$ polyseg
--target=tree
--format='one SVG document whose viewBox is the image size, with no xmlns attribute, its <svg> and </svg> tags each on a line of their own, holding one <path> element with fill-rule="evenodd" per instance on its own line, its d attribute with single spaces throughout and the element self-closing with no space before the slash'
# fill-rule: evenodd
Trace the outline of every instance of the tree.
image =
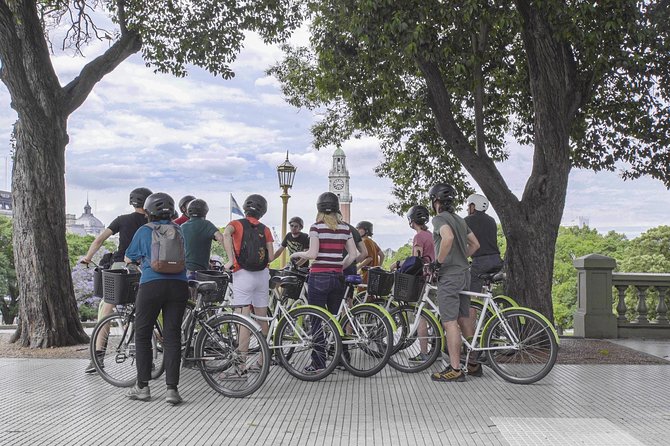
<svg viewBox="0 0 670 446">
<path fill-rule="evenodd" d="M 18 309 L 18 288 L 17 284 L 12 243 L 12 223 L 10 219 L 0 215 L 0 307 L 2 311 L 3 321 L 6 324 L 12 324 Z M 5 296 L 9 296 L 9 301 L 5 301 Z"/>
<path fill-rule="evenodd" d="M 73 292 L 65 235 L 64 151 L 68 142 L 67 125 L 68 116 L 83 103 L 95 85 L 129 56 L 141 50 L 146 63 L 159 71 L 185 76 L 187 63 L 203 67 L 213 74 L 228 78 L 234 75 L 229 66 L 241 48 L 245 30 L 258 31 L 267 42 L 278 42 L 296 25 L 299 7 L 293 0 L 203 1 L 198 2 L 130 0 L 83 0 L 72 2 L 65 0 L 0 0 L 0 77 L 9 91 L 12 107 L 19 117 L 14 127 L 14 159 L 12 185 L 14 205 L 14 250 L 21 301 L 21 325 L 15 334 L 22 346 L 43 347 L 67 345 L 84 342 L 88 339 L 80 324 Z M 62 45 L 78 53 L 93 39 L 109 39 L 112 44 L 104 53 L 85 65 L 80 74 L 65 86 L 61 85 L 50 61 L 50 31 L 55 30 L 66 34 Z M 102 29 L 93 19 L 95 11 L 106 11 L 117 30 L 110 32 Z"/>
<path fill-rule="evenodd" d="M 311 48 L 286 48 L 285 61 L 269 70 L 282 82 L 284 94 L 293 105 L 324 111 L 324 117 L 313 128 L 317 148 L 363 134 L 379 137 L 384 160 L 377 173 L 392 178 L 398 203 L 390 207 L 397 212 L 424 200 L 427 187 L 438 181 L 448 181 L 467 194 L 464 173 L 469 173 L 497 211 L 506 239 L 507 293 L 552 318 L 551 290 L 555 243 L 563 211 L 569 173 L 573 167 L 599 169 L 624 168 L 626 179 L 648 174 L 670 186 L 670 112 L 667 105 L 670 88 L 669 0 L 638 2 L 631 0 L 584 1 L 580 0 L 466 0 L 459 2 L 428 0 L 383 1 L 325 0 L 311 2 Z M 512 193 L 496 165 L 507 157 L 507 138 L 533 148 L 533 166 L 520 199 Z"/>
</svg>

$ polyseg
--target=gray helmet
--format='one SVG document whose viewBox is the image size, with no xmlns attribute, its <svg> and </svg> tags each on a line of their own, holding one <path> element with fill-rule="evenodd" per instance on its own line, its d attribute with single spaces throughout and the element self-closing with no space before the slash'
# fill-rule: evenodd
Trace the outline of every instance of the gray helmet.
<svg viewBox="0 0 670 446">
<path fill-rule="evenodd" d="M 429 213 L 428 209 L 424 206 L 420 205 L 414 205 L 408 212 L 407 216 L 409 223 L 413 222 L 419 225 L 424 225 L 428 222 L 429 218 Z"/>
<path fill-rule="evenodd" d="M 200 199 L 194 199 L 188 203 L 187 208 L 187 213 L 186 213 L 189 218 L 200 217 L 204 218 L 208 214 L 209 208 L 207 204 L 204 200 Z"/>
<path fill-rule="evenodd" d="M 267 203 L 266 199 L 262 196 L 258 194 L 252 194 L 246 198 L 243 205 L 243 209 L 246 215 L 259 219 L 266 213 L 267 209 Z"/>
<path fill-rule="evenodd" d="M 152 194 L 152 191 L 147 188 L 141 187 L 143 188 L 137 188 L 131 191 L 129 198 L 129 204 L 136 208 L 143 208 L 146 198 Z"/>
<path fill-rule="evenodd" d="M 182 213 L 186 213 L 188 203 L 196 198 L 197 197 L 195 197 L 191 195 L 185 195 L 187 196 L 182 197 L 179 202 L 179 209 Z"/>
<path fill-rule="evenodd" d="M 317 200 L 317 208 L 318 212 L 326 213 L 339 212 L 339 201 L 338 196 L 331 192 L 325 192 L 320 195 Z"/>
<path fill-rule="evenodd" d="M 174 201 L 171 196 L 166 193 L 158 192 L 159 193 L 154 193 L 148 196 L 144 204 L 144 209 L 147 215 L 164 219 L 171 219 L 175 210 Z"/>
<path fill-rule="evenodd" d="M 366 233 L 366 235 L 371 236 L 373 235 L 373 225 L 371 222 L 367 221 L 361 221 L 356 225 L 356 229 L 364 229 Z"/>
<path fill-rule="evenodd" d="M 301 229 L 304 228 L 304 224 L 302 219 L 301 218 L 296 216 L 297 217 L 292 217 L 289 221 L 289 225 L 293 223 L 297 223 L 300 227 Z"/>
</svg>

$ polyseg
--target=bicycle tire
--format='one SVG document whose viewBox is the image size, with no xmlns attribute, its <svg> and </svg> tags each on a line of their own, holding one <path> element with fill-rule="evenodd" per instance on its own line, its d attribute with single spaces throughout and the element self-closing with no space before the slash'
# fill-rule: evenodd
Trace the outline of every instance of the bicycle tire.
<svg viewBox="0 0 670 446">
<path fill-rule="evenodd" d="M 116 313 L 107 316 L 97 323 L 92 334 L 89 348 L 93 363 L 99 375 L 107 382 L 117 387 L 130 387 L 135 384 L 137 377 L 135 345 L 134 315 L 127 315 Z M 162 343 L 160 328 L 157 324 L 152 335 L 152 373 L 151 378 L 155 379 L 161 376 L 164 370 Z M 104 345 L 104 354 L 96 354 L 96 345 Z M 98 342 L 100 336 L 105 338 Z"/>
<path fill-rule="evenodd" d="M 342 343 L 337 324 L 326 311 L 307 307 L 297 307 L 288 311 L 287 315 L 281 319 L 276 328 L 274 336 L 274 342 L 277 357 L 286 371 L 293 376 L 304 381 L 318 381 L 331 374 L 337 366 L 342 350 Z M 314 365 L 318 365 L 317 370 L 313 371 L 306 370 L 310 365 Z"/>
<path fill-rule="evenodd" d="M 509 382 L 520 384 L 530 384 L 538 381 L 546 376 L 552 369 L 556 361 L 558 350 L 558 345 L 551 328 L 543 319 L 533 312 L 524 308 L 514 308 L 502 313 L 500 318 L 496 317 L 488 328 L 485 334 L 485 347 L 511 347 L 486 351 L 490 367 L 502 378 Z M 519 341 L 517 346 L 510 340 L 501 318 L 506 322 Z"/>
<path fill-rule="evenodd" d="M 271 358 L 268 346 L 260 330 L 256 329 L 247 319 L 235 314 L 223 314 L 212 317 L 204 323 L 196 339 L 195 354 L 203 377 L 210 387 L 219 393 L 232 398 L 243 398 L 257 391 L 263 384 L 268 376 Z M 242 328 L 246 329 L 254 343 L 259 345 L 258 353 L 249 352 L 245 353 L 238 350 L 240 333 Z M 256 364 L 260 365 L 258 370 L 252 371 Z"/>
<path fill-rule="evenodd" d="M 345 369 L 355 376 L 360 377 L 370 377 L 380 372 L 387 364 L 393 352 L 393 332 L 391 323 L 380 309 L 367 305 L 350 308 L 351 319 L 345 315 L 340 322 L 344 332 L 347 333 L 347 327 L 352 326 L 352 333 L 364 333 L 362 338 L 354 334 L 345 336 L 345 338 L 353 338 L 349 341 L 343 340 L 343 354 L 341 358 L 341 362 Z"/>
<path fill-rule="evenodd" d="M 442 349 L 443 341 L 439 325 L 435 321 L 424 307 L 419 317 L 426 324 L 427 330 L 427 334 L 425 338 L 426 344 L 428 350 L 425 358 L 419 358 L 421 343 L 421 338 L 417 336 L 417 333 L 411 336 L 409 334 L 410 328 L 416 319 L 417 308 L 409 305 L 404 305 L 391 310 L 391 314 L 398 327 L 400 338 L 396 343 L 395 350 L 389 360 L 389 365 L 399 371 L 406 373 L 416 373 L 427 369 L 433 365 L 440 355 Z"/>
</svg>

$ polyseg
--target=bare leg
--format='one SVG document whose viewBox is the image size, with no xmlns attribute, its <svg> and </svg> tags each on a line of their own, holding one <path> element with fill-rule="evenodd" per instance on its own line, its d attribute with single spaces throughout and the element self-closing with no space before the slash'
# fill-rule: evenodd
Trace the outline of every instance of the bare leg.
<svg viewBox="0 0 670 446">
<path fill-rule="evenodd" d="M 461 333 L 458 321 L 454 320 L 455 321 L 446 321 L 442 323 L 445 330 L 447 339 L 447 345 L 451 367 L 455 369 L 460 369 L 460 353 L 462 341 L 461 340 Z"/>
</svg>

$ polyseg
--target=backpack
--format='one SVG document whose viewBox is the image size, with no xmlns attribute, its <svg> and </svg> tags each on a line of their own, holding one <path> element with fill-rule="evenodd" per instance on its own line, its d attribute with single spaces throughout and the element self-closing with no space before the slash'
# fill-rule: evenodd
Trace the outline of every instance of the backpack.
<svg viewBox="0 0 670 446">
<path fill-rule="evenodd" d="M 250 271 L 260 271 L 266 268 L 268 264 L 268 250 L 266 245 L 265 226 L 261 223 L 253 225 L 247 218 L 237 220 L 241 223 L 243 230 L 239 254 L 237 256 L 237 262 L 241 268 Z"/>
<path fill-rule="evenodd" d="M 155 272 L 169 274 L 175 274 L 184 271 L 185 267 L 185 252 L 183 235 L 179 229 L 179 226 L 173 223 L 164 224 L 152 223 L 145 224 L 152 229 L 151 253 L 150 266 Z"/>
<path fill-rule="evenodd" d="M 398 272 L 411 275 L 420 275 L 423 271 L 423 262 L 421 258 L 417 256 L 411 256 L 406 258 L 400 267 Z"/>
</svg>

